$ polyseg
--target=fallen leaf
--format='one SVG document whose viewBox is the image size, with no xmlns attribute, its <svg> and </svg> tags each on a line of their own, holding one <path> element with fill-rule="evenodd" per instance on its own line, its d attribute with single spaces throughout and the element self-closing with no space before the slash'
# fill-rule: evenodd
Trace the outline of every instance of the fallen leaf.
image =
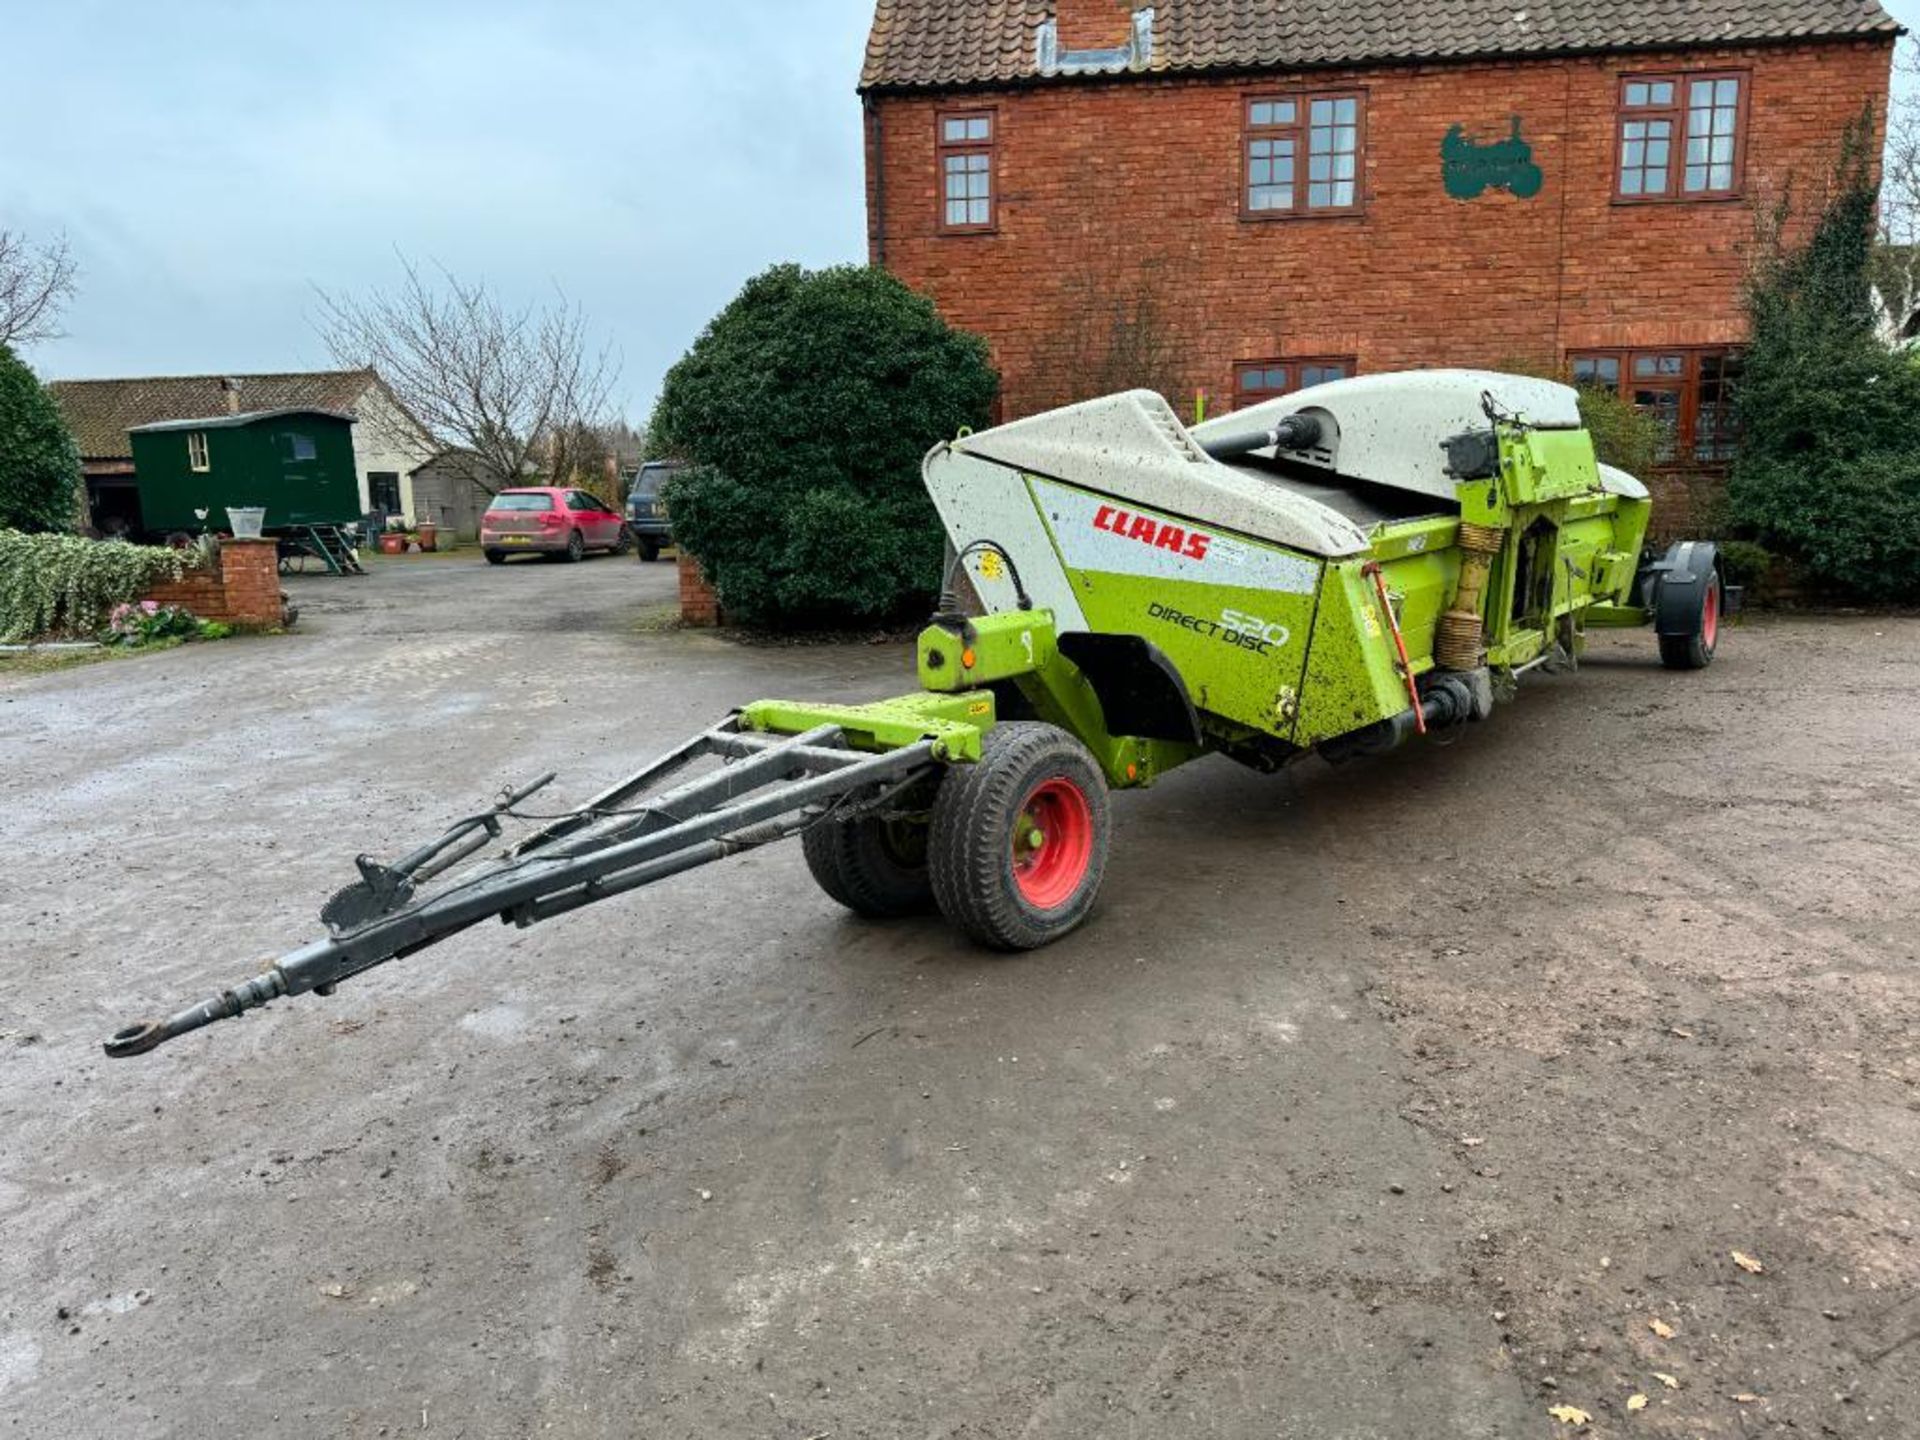
<svg viewBox="0 0 1920 1440">
<path fill-rule="evenodd" d="M 1627 1398 L 1626 1407 L 1629 1412 L 1637 1412 L 1646 1408 L 1649 1402 L 1648 1397 L 1643 1393 L 1637 1393 Z"/>
<path fill-rule="evenodd" d="M 1549 1408 L 1548 1415 L 1564 1424 L 1577 1427 L 1586 1425 L 1592 1419 L 1589 1413 L 1570 1405 L 1558 1405 Z"/>
<path fill-rule="evenodd" d="M 1759 1274 L 1764 1273 L 1765 1268 L 1760 1261 L 1738 1250 L 1730 1251 L 1731 1257 L 1736 1265 L 1751 1274 Z"/>
<path fill-rule="evenodd" d="M 1469 1148 L 1475 1148 L 1483 1145 L 1485 1141 L 1483 1137 L 1462 1137 L 1459 1143 L 1463 1146 Z"/>
<path fill-rule="evenodd" d="M 1763 1397 L 1750 1392 L 1742 1392 L 1734 1394 L 1731 1398 L 1735 1403 L 1748 1404 L 1758 1402 Z"/>
<path fill-rule="evenodd" d="M 1685 1039 L 1693 1038 L 1693 1031 L 1679 1027 L 1672 1027 L 1670 1033 L 1678 1038 Z"/>
<path fill-rule="evenodd" d="M 1673 1339 L 1677 1332 L 1672 1326 L 1657 1316 L 1648 1321 L 1648 1328 L 1657 1336 L 1662 1339 Z"/>
<path fill-rule="evenodd" d="M 1678 1379 L 1673 1375 L 1661 1372 L 1653 1372 L 1656 1379 L 1660 1381 L 1666 1388 L 1676 1390 L 1681 1387 Z"/>
</svg>

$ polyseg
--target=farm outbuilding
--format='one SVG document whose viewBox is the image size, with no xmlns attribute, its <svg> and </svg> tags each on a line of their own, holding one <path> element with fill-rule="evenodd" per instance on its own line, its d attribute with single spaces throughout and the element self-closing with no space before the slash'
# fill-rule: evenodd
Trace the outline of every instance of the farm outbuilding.
<svg viewBox="0 0 1920 1440">
<path fill-rule="evenodd" d="M 345 526 L 361 519 L 350 415 L 321 409 L 290 408 L 162 422 L 129 430 L 139 511 L 137 531 L 149 535 L 217 533 L 231 529 L 226 511 L 238 507 L 263 507 L 269 532 Z"/>
</svg>

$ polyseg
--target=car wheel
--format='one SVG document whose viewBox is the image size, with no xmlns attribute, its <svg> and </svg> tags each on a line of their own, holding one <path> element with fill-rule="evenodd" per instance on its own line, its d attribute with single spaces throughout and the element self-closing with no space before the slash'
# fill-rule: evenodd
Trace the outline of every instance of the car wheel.
<svg viewBox="0 0 1920 1440">
<path fill-rule="evenodd" d="M 623 524 L 620 528 L 616 542 L 611 551 L 615 555 L 625 555 L 633 548 L 634 539 L 631 531 Z"/>
<path fill-rule="evenodd" d="M 491 565 L 501 565 L 505 563 L 506 557 L 504 552 L 497 549 L 486 549 L 483 553 L 487 563 Z"/>
<path fill-rule="evenodd" d="M 586 547 L 583 534 L 576 528 L 569 535 L 564 556 L 567 563 L 577 563 L 583 558 L 586 552 Z"/>
<path fill-rule="evenodd" d="M 649 538 L 642 538 L 638 544 L 639 559 L 646 563 L 652 563 L 659 558 L 661 546 L 659 541 Z"/>
</svg>

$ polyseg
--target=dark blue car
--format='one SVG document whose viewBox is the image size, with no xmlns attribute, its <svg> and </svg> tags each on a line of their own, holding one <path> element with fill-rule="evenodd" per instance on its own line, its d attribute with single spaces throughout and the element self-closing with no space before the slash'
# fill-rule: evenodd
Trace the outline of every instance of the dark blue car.
<svg viewBox="0 0 1920 1440">
<path fill-rule="evenodd" d="M 643 464 L 634 477 L 627 501 L 627 522 L 640 562 L 655 561 L 664 547 L 672 544 L 671 525 L 660 493 L 665 482 L 682 467 L 678 462 L 656 461 Z"/>
</svg>

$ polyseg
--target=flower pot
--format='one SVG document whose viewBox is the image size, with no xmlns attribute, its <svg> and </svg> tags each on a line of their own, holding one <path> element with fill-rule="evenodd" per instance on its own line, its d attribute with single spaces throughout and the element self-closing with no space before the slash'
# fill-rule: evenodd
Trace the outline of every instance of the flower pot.
<svg viewBox="0 0 1920 1440">
<path fill-rule="evenodd" d="M 423 522 L 417 527 L 416 536 L 419 549 L 422 553 L 429 553 L 437 550 L 437 528 L 433 523 Z"/>
<path fill-rule="evenodd" d="M 387 555 L 403 555 L 406 551 L 407 540 L 405 536 L 396 532 L 382 532 L 378 538 L 378 548 L 380 553 Z"/>
<path fill-rule="evenodd" d="M 261 537 L 266 513 L 265 507 L 227 507 L 226 511 L 232 526 L 232 533 L 235 539 L 256 539 Z"/>
</svg>

